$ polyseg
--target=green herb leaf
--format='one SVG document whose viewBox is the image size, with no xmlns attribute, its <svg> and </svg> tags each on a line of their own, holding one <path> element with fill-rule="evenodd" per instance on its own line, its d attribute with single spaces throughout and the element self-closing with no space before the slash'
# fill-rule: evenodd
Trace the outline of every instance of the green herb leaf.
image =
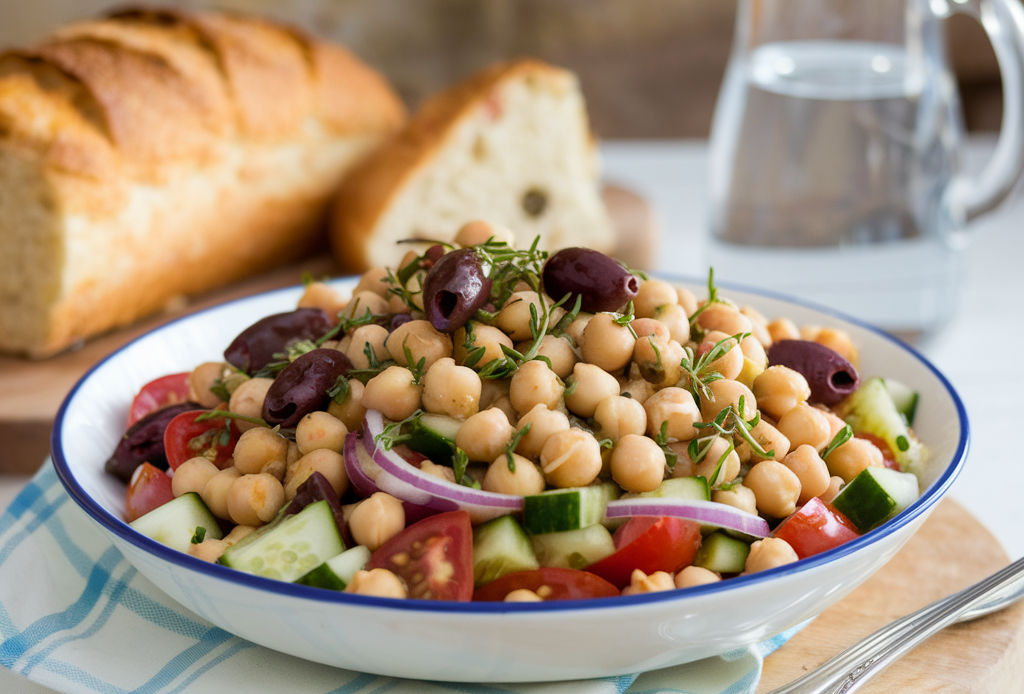
<svg viewBox="0 0 1024 694">
<path fill-rule="evenodd" d="M 821 454 L 821 457 L 824 461 L 836 449 L 850 440 L 853 436 L 853 428 L 847 423 L 835 436 Z"/>
<path fill-rule="evenodd" d="M 190 541 L 191 544 L 195 544 L 197 545 L 201 543 L 205 540 L 206 532 L 206 528 L 202 526 L 197 526 Z"/>
<path fill-rule="evenodd" d="M 517 430 L 505 447 L 505 453 L 507 460 L 508 468 L 510 472 L 515 473 L 515 461 L 513 455 L 514 450 L 518 447 L 519 443 L 525 435 L 529 432 L 532 427 L 532 422 L 528 422 L 522 429 Z"/>
</svg>

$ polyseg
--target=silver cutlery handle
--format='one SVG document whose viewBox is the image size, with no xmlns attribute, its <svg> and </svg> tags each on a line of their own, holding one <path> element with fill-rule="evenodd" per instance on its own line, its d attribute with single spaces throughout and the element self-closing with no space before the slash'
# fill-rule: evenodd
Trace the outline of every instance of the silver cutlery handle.
<svg viewBox="0 0 1024 694">
<path fill-rule="evenodd" d="M 774 691 L 769 694 L 852 694 L 873 676 L 931 636 L 954 622 L 976 618 L 1005 607 L 1024 595 L 1024 557 L 970 587 L 940 600 L 892 622 L 839 654 L 806 675 Z"/>
</svg>

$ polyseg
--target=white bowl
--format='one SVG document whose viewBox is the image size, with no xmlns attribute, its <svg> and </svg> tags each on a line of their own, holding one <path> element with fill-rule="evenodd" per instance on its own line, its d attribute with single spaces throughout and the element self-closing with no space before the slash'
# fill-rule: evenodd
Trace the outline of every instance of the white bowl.
<svg viewBox="0 0 1024 694">
<path fill-rule="evenodd" d="M 884 565 L 921 525 L 962 468 L 969 443 L 965 408 L 947 380 L 919 354 L 889 335 L 834 313 L 782 298 L 724 287 L 723 295 L 755 307 L 769 317 L 786 316 L 798 323 L 838 327 L 848 331 L 860 350 L 861 376 L 882 375 L 901 380 L 920 392 L 915 430 L 931 452 L 921 497 L 904 512 L 880 528 L 842 546 L 788 566 L 689 589 L 625 597 L 543 603 L 459 603 L 386 599 L 338 593 L 257 577 L 183 555 L 133 531 L 122 519 L 125 485 L 102 471 L 121 434 L 132 397 L 143 384 L 161 375 L 189 370 L 201 362 L 219 360 L 233 337 L 262 316 L 294 309 L 302 289 L 280 290 L 224 304 L 175 321 L 146 334 L 98 363 L 71 391 L 59 411 L 52 435 L 52 452 L 58 474 L 71 496 L 139 571 L 175 600 L 219 627 L 264 646 L 313 661 L 371 673 L 418 679 L 479 682 L 547 681 L 613 676 L 671 666 L 719 654 L 768 638 L 824 611 Z M 338 288 L 351 289 L 354 280 L 341 280 Z"/>
</svg>

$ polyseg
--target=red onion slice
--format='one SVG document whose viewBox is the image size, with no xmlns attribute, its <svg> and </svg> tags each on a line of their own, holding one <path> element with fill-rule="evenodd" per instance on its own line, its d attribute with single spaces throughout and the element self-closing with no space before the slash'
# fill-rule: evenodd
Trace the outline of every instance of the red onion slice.
<svg viewBox="0 0 1024 694">
<path fill-rule="evenodd" d="M 381 469 L 367 450 L 357 432 L 350 432 L 346 437 L 344 449 L 344 458 L 346 471 L 353 488 L 359 496 L 366 498 L 381 490 L 376 481 L 381 475 Z M 438 509 L 403 501 L 406 523 L 410 524 L 427 517 L 439 513 Z"/>
<path fill-rule="evenodd" d="M 407 502 L 441 511 L 465 510 L 469 513 L 472 523 L 476 524 L 523 510 L 523 497 L 479 490 L 453 483 L 422 471 L 411 465 L 397 453 L 374 444 L 375 437 L 384 431 L 383 417 L 379 411 L 368 410 L 364 422 L 363 442 L 381 472 L 374 481 L 379 489 Z"/>
<path fill-rule="evenodd" d="M 670 516 L 688 519 L 759 538 L 768 537 L 770 530 L 768 524 L 763 518 L 724 504 L 707 501 L 663 498 L 635 498 L 617 500 L 607 503 L 606 518 L 641 516 Z"/>
</svg>

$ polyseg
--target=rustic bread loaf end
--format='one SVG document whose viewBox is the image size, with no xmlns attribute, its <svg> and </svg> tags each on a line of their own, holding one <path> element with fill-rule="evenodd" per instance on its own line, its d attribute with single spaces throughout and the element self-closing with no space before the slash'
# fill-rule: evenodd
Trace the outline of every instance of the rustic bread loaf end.
<svg viewBox="0 0 1024 694">
<path fill-rule="evenodd" d="M 264 20 L 240 16 L 147 9 L 123 12 L 103 20 L 69 26 L 33 47 L 0 55 L 0 351 L 46 357 L 87 337 L 133 321 L 181 297 L 194 295 L 304 255 L 316 244 L 327 203 L 350 166 L 405 121 L 404 107 L 385 79 L 342 49 Z"/>
</svg>

